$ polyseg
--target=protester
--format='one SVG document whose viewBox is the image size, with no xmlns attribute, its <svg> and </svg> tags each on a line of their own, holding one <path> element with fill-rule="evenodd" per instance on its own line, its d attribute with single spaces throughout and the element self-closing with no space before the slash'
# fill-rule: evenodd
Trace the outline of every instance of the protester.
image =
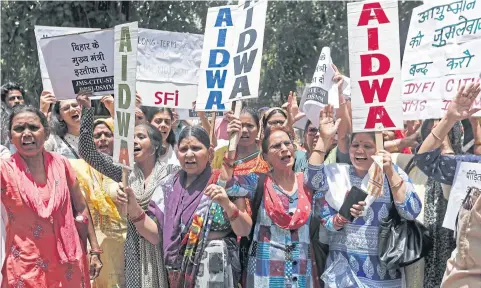
<svg viewBox="0 0 481 288">
<path fill-rule="evenodd" d="M 7 236 L 6 241 L 7 253 L 4 265 L 2 287 L 12 286 L 19 287 L 90 287 L 89 276 L 93 279 L 99 276 L 102 265 L 100 258 L 101 251 L 98 245 L 89 211 L 78 185 L 75 174 L 67 159 L 57 154 L 45 151 L 44 144 L 49 135 L 49 129 L 45 115 L 35 108 L 24 106 L 15 108 L 10 116 L 9 123 L 10 138 L 18 151 L 11 158 L 1 163 L 2 203 L 6 209 L 8 217 Z M 76 222 L 87 230 L 91 249 L 89 266 L 76 227 Z"/>
<path fill-rule="evenodd" d="M 316 145 L 317 157 L 311 157 L 310 165 L 317 165 L 320 173 L 326 173 L 328 181 L 324 182 L 324 186 L 320 185 L 316 187 L 325 193 L 326 202 L 325 207 L 322 211 L 323 225 L 330 231 L 329 254 L 325 273 L 322 278 L 335 282 L 345 278 L 350 279 L 359 285 L 365 285 L 371 287 L 402 287 L 402 275 L 400 270 L 395 269 L 386 271 L 378 256 L 378 242 L 380 221 L 387 217 L 391 208 L 391 191 L 397 210 L 401 217 L 410 220 L 414 219 L 419 212 L 421 204 L 407 175 L 398 167 L 392 164 L 391 155 L 386 150 L 376 151 L 374 133 L 357 133 L 353 135 L 349 153 L 352 165 L 331 164 L 327 166 L 323 165 L 325 151 L 330 139 L 338 130 L 334 123 L 332 109 L 327 107 L 321 112 L 320 129 L 320 137 Z M 362 201 L 352 206 L 350 214 L 356 218 L 352 223 L 338 213 L 346 193 L 353 185 L 366 191 L 367 183 L 370 177 L 368 171 L 373 163 L 372 155 L 378 155 L 382 157 L 385 180 L 379 195 L 373 195 L 375 199 L 362 217 L 366 202 Z M 348 262 L 349 266 L 343 267 Z"/>
<path fill-rule="evenodd" d="M 127 229 L 127 223 L 124 215 L 120 214 L 115 204 L 119 187 L 118 183 L 100 173 L 83 160 L 74 159 L 70 161 L 76 172 L 77 176 L 77 180 L 88 204 L 92 217 L 95 230 L 100 247 L 103 251 L 104 264 L 102 274 L 92 282 L 93 287 L 101 288 L 116 287 L 125 287 L 124 268 L 124 254 L 118 252 L 123 251 Z M 95 145 L 98 151 L 110 156 L 113 154 L 114 126 L 112 119 L 98 119 L 94 122 L 93 133 L 93 137 Z"/>
<path fill-rule="evenodd" d="M 53 132 L 45 143 L 45 149 L 48 151 L 55 152 L 64 156 L 69 159 L 80 159 L 78 150 L 80 129 L 80 124 L 82 113 L 80 105 L 74 98 L 70 100 L 65 100 L 57 101 L 53 106 L 50 120 L 52 129 Z"/>
<path fill-rule="evenodd" d="M 19 105 L 24 105 L 25 103 L 25 94 L 24 90 L 19 84 L 11 82 L 8 82 L 1 87 L 1 101 L 6 104 L 7 108 L 11 109 L 16 106 Z"/>
<path fill-rule="evenodd" d="M 461 86 L 451 104 L 449 105 L 445 115 L 433 129 L 423 142 L 415 158 L 416 163 L 423 172 L 441 183 L 452 185 L 454 179 L 456 167 L 459 162 L 481 162 L 481 157 L 476 155 L 456 155 L 452 153 L 446 154 L 441 154 L 443 142 L 455 125 L 460 121 L 469 117 L 481 109 L 470 108 L 474 101 L 478 96 L 481 90 L 479 83 L 474 85 Z M 480 204 L 479 193 L 468 194 L 467 198 L 475 196 L 473 199 L 469 199 L 471 204 L 462 208 L 457 220 L 464 219 L 458 223 L 456 241 L 457 246 L 447 263 L 446 269 L 441 287 L 451 288 L 462 287 L 478 287 L 481 283 L 481 255 L 478 248 L 481 243 L 478 232 L 481 226 L 481 222 L 479 218 L 480 211 Z M 481 130 L 475 125 L 475 138 L 479 139 Z M 463 217 L 466 212 L 471 215 L 467 218 Z"/>
<path fill-rule="evenodd" d="M 162 137 L 159 131 L 150 124 L 146 123 L 136 125 L 134 133 L 134 157 L 135 163 L 134 170 L 128 175 L 128 184 L 133 190 L 137 201 L 144 211 L 147 211 L 149 203 L 157 190 L 161 191 L 160 182 L 174 170 L 175 166 L 158 161 L 159 157 L 163 154 Z M 137 233 L 134 224 L 138 219 L 131 215 L 128 221 L 127 234 L 125 244 L 125 279 L 126 287 L 167 287 L 167 281 L 162 256 L 162 246 L 151 243 Z M 80 135 L 79 155 L 90 165 L 101 173 L 117 182 L 122 182 L 122 167 L 113 163 L 112 157 L 96 150 L 93 138 L 93 111 L 88 94 L 79 94 L 77 98 L 83 107 Z M 163 198 L 157 198 L 156 202 L 163 201 Z"/>
<path fill-rule="evenodd" d="M 175 133 L 172 127 L 174 120 L 174 116 L 172 110 L 168 108 L 150 108 L 148 112 L 147 117 L 148 122 L 158 129 L 162 136 L 162 144 L 166 152 L 159 158 L 159 161 L 169 164 L 180 165 L 175 152 L 174 147 L 176 142 Z"/>
<path fill-rule="evenodd" d="M 10 82 L 5 83 L 7 84 L 2 85 L 1 90 L 1 108 L 0 115 L 2 120 L 0 130 L 0 144 L 8 147 L 11 152 L 15 152 L 13 146 L 9 141 L 8 136 L 9 132 L 7 127 L 8 123 L 9 116 L 12 108 L 18 105 L 25 105 L 25 93 L 23 87 L 16 83 Z"/>
<path fill-rule="evenodd" d="M 258 137 L 260 142 L 264 137 L 264 133 L 265 129 L 269 128 L 271 129 L 275 127 L 284 129 L 289 133 L 294 142 L 294 137 L 295 134 L 292 125 L 301 118 L 304 117 L 303 113 L 300 113 L 297 105 L 297 101 L 295 98 L 295 92 L 293 95 L 292 91 L 289 95 L 288 102 L 283 105 L 287 108 L 285 109 L 277 107 L 272 108 L 266 111 L 260 121 L 261 125 L 259 130 Z M 306 152 L 296 147 L 295 156 L 295 164 L 293 168 L 295 172 L 305 171 L 307 168 L 307 156 Z M 299 141 L 295 141 L 295 142 L 299 143 Z"/>
<path fill-rule="evenodd" d="M 182 170 L 170 176 L 163 185 L 163 190 L 156 191 L 153 198 L 164 198 L 163 202 L 157 203 L 151 202 L 151 212 L 156 216 L 159 230 L 154 225 L 152 220 L 144 215 L 141 209 L 134 201 L 132 190 L 128 188 L 123 201 L 128 203 L 129 214 L 141 216 L 143 220 L 136 224 L 137 231 L 144 237 L 153 243 L 163 242 L 164 252 L 164 262 L 168 270 L 170 287 L 212 287 L 216 285 L 220 287 L 236 287 L 240 277 L 240 266 L 238 256 L 238 247 L 235 235 L 244 236 L 250 231 L 251 221 L 245 210 L 245 203 L 244 199 L 228 198 L 224 188 L 216 185 L 218 174 L 213 172 L 209 164 L 209 160 L 213 151 L 210 147 L 209 136 L 203 128 L 197 127 L 187 127 L 180 133 L 178 148 L 178 155 Z M 186 244 L 182 239 L 190 239 Z M 166 193 L 160 196 L 156 193 Z"/>
<path fill-rule="evenodd" d="M 262 151 L 264 159 L 271 165 L 272 169 L 266 176 L 264 183 L 259 183 L 259 174 L 238 175 L 233 177 L 235 183 L 226 190 L 230 197 L 248 197 L 252 203 L 256 198 L 265 200 L 260 204 L 255 223 L 253 237 L 248 253 L 249 257 L 246 269 L 246 283 L 244 287 L 257 287 L 266 286 L 285 287 L 289 286 L 310 287 L 319 287 L 318 277 L 314 277 L 313 257 L 310 252 L 311 242 L 319 240 L 310 238 L 309 227 L 310 219 L 315 205 L 320 205 L 320 198 L 316 190 L 312 190 L 312 181 L 318 181 L 312 177 L 318 173 L 307 169 L 306 175 L 293 171 L 294 161 L 294 149 L 293 140 L 289 134 L 281 128 L 267 127 L 264 132 L 262 143 Z M 225 169 L 232 175 L 231 159 L 227 159 Z M 257 185 L 264 185 L 264 189 L 257 190 Z M 266 195 L 255 195 L 260 191 Z"/>
<path fill-rule="evenodd" d="M 347 152 L 349 144 L 349 134 L 352 129 L 352 124 L 351 117 L 349 110 L 348 102 L 343 94 L 343 75 L 338 72 L 337 67 L 334 66 L 336 73 L 333 78 L 334 83 L 337 83 L 339 99 L 339 107 L 336 111 L 336 116 L 342 120 L 339 125 L 340 125 L 336 135 L 330 139 L 331 143 L 326 148 L 327 155 L 324 162 L 325 165 L 338 162 L 349 163 L 348 161 Z M 305 127 L 305 147 L 307 151 L 307 156 L 309 157 L 316 146 L 319 136 L 319 128 L 315 127 L 310 120 L 308 120 Z M 341 153 L 338 153 L 338 146 L 340 146 Z"/>
</svg>

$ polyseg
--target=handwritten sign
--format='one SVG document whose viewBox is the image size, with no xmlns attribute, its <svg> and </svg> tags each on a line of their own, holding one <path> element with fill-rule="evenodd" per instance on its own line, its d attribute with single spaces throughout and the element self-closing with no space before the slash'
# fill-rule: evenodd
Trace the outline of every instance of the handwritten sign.
<svg viewBox="0 0 481 288">
<path fill-rule="evenodd" d="M 301 112 L 306 113 L 306 116 L 295 122 L 293 126 L 298 129 L 304 130 L 306 125 L 309 118 L 313 117 L 308 115 L 311 114 L 317 115 L 311 110 L 306 112 L 304 109 L 304 105 L 306 101 L 307 97 L 308 91 L 310 84 L 306 84 L 308 85 L 303 90 L 299 106 Z M 339 108 L 339 101 L 338 86 L 333 84 L 328 93 L 329 104 L 333 105 L 335 108 Z M 346 99 L 350 98 L 350 78 L 343 75 L 343 94 Z M 320 111 L 316 114 L 319 116 Z"/>
<path fill-rule="evenodd" d="M 114 142 L 113 160 L 124 168 L 133 169 L 134 165 L 134 139 L 135 119 L 136 101 L 135 97 L 136 89 L 137 57 L 138 22 L 134 22 L 115 26 L 114 50 L 115 60 L 114 64 L 115 70 L 114 76 L 115 80 L 115 101 Z"/>
<path fill-rule="evenodd" d="M 336 89 L 330 96 L 329 90 L 333 87 L 332 79 L 335 73 L 332 67 L 332 60 L 330 54 L 330 47 L 324 47 L 321 52 L 312 80 L 307 90 L 305 101 L 302 106 L 307 118 L 312 122 L 315 127 L 319 127 L 319 119 L 320 111 L 327 105 L 332 103 L 335 108 L 339 108 L 338 94 Z"/>
<path fill-rule="evenodd" d="M 235 36 L 233 60 L 233 72 L 227 79 L 227 87 L 231 89 L 230 94 L 228 99 L 222 99 L 228 102 L 253 98 L 258 98 L 258 91 L 259 87 L 264 33 L 268 0 L 259 0 L 257 1 L 246 1 L 240 4 L 238 10 L 241 10 L 238 16 L 235 20 Z"/>
<path fill-rule="evenodd" d="M 101 30 L 97 28 L 87 28 L 65 27 L 38 26 L 34 26 L 37 48 L 38 56 L 43 87 L 44 90 L 53 91 L 43 55 L 40 44 L 40 39 L 55 36 L 87 32 Z"/>
<path fill-rule="evenodd" d="M 348 18 L 349 55 L 350 63 L 353 119 L 353 132 L 393 130 L 403 129 L 401 90 L 400 57 L 398 14 L 398 2 L 393 0 L 387 1 L 368 1 L 347 3 Z"/>
<path fill-rule="evenodd" d="M 103 95 L 113 93 L 114 89 L 113 77 L 114 73 L 113 34 L 113 30 L 105 30 L 53 37 L 40 39 L 40 44 L 43 55 L 54 93 L 59 100 L 66 99 L 73 99 L 82 90 L 89 90 L 95 95 Z"/>
<path fill-rule="evenodd" d="M 224 98 L 228 98 L 227 93 L 231 92 L 226 85 L 226 81 L 230 74 L 233 74 L 233 68 L 229 65 L 232 61 L 235 34 L 234 21 L 238 16 L 238 10 L 236 5 L 213 7 L 208 9 L 204 37 L 203 50 L 201 59 L 199 79 L 198 90 L 196 101 L 196 110 L 201 111 L 223 111 L 230 110 L 230 105 L 226 108 Z"/>
<path fill-rule="evenodd" d="M 443 227 L 448 229 L 455 230 L 455 225 L 458 213 L 462 203 L 466 196 L 469 188 L 472 187 L 481 188 L 481 164 L 475 163 L 463 162 L 459 162 L 456 168 L 454 181 L 449 195 L 449 199 L 446 212 L 443 223 Z"/>
<path fill-rule="evenodd" d="M 403 60 L 402 74 L 403 84 L 402 92 L 404 120 L 409 120 L 442 118 L 450 102 L 460 86 L 479 82 L 479 68 L 481 64 L 481 6 L 474 0 L 440 0 L 427 3 L 413 9 Z M 474 106 L 481 107 L 478 98 Z"/>
<path fill-rule="evenodd" d="M 157 107 L 186 108 L 192 108 L 192 103 L 196 100 L 202 51 L 203 35 L 144 29 L 139 29 L 138 48 L 138 55 L 137 90 L 142 97 L 143 105 Z"/>
</svg>

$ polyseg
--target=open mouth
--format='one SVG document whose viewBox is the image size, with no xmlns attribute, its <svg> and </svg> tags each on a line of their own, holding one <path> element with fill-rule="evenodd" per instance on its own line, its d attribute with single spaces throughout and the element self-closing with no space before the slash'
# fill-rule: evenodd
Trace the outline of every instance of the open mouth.
<svg viewBox="0 0 481 288">
<path fill-rule="evenodd" d="M 136 146 L 134 146 L 134 153 L 137 153 L 141 151 L 142 149 L 140 147 Z"/>
<path fill-rule="evenodd" d="M 250 138 L 249 135 L 241 135 L 240 139 L 249 139 Z"/>
<path fill-rule="evenodd" d="M 367 157 L 357 156 L 355 156 L 355 160 L 358 161 L 364 161 L 368 159 Z"/>
<path fill-rule="evenodd" d="M 281 156 L 281 161 L 286 162 L 290 162 L 292 157 L 293 156 L 287 155 L 282 157 Z"/>
<path fill-rule="evenodd" d="M 28 141 L 22 141 L 22 145 L 24 148 L 35 147 L 35 143 L 36 145 L 35 141 L 31 140 L 26 140 Z"/>
<path fill-rule="evenodd" d="M 185 161 L 185 168 L 192 168 L 196 167 L 196 161 Z"/>
<path fill-rule="evenodd" d="M 71 118 L 74 120 L 76 120 L 80 119 L 80 115 L 73 115 Z"/>
</svg>

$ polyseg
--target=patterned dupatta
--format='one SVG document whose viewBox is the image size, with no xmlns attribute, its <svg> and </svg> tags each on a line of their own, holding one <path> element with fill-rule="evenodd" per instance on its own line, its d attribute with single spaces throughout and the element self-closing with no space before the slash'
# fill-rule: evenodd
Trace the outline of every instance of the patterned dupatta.
<svg viewBox="0 0 481 288">
<path fill-rule="evenodd" d="M 181 269 L 183 276 L 180 277 L 177 287 L 180 288 L 194 288 L 200 261 L 207 242 L 209 232 L 213 217 L 218 204 L 212 201 L 209 197 L 202 195 L 200 202 L 193 216 L 191 225 L 187 233 L 182 242 L 183 247 L 185 244 L 185 249 Z M 212 184 L 216 183 L 220 173 L 220 170 L 214 170 L 206 186 L 207 187 Z"/>
</svg>

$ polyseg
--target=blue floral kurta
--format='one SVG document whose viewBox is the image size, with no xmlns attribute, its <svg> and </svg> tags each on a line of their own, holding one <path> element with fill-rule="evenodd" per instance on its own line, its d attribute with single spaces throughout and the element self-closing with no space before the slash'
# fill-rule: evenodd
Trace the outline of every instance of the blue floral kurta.
<svg viewBox="0 0 481 288">
<path fill-rule="evenodd" d="M 310 247 L 309 221 L 303 226 L 296 230 L 286 230 L 275 225 L 267 214 L 262 201 L 258 214 L 253 237 L 253 241 L 249 251 L 249 255 L 247 271 L 247 287 L 264 288 L 276 287 L 289 288 L 297 287 L 302 288 L 308 287 L 316 288 L 312 278 L 312 265 Z M 235 184 L 226 191 L 230 197 L 248 197 L 252 200 L 256 190 L 259 175 L 251 173 L 246 176 L 234 176 Z M 319 181 L 326 181 L 324 177 L 314 179 L 317 171 L 308 169 L 304 175 L 304 185 L 314 192 L 311 211 L 320 211 L 323 200 L 323 194 L 313 189 L 312 181 L 319 187 Z M 274 185 L 275 190 L 278 194 L 286 211 L 293 213 L 297 208 L 298 192 L 288 196 L 278 186 Z M 321 186 L 325 186 L 324 182 Z"/>
<path fill-rule="evenodd" d="M 441 155 L 441 151 L 439 148 L 434 150 L 427 152 L 415 155 L 414 158 L 417 166 L 429 177 L 433 177 L 435 180 L 444 184 L 452 185 L 454 180 L 455 173 L 457 166 L 458 162 L 464 162 L 481 163 L 481 155 Z"/>
<path fill-rule="evenodd" d="M 357 218 L 351 223 L 344 225 L 343 229 L 336 231 L 333 225 L 332 218 L 337 212 L 325 201 L 322 210 L 322 217 L 324 225 L 329 231 L 329 254 L 325 272 L 323 276 L 331 279 L 344 280 L 349 276 L 352 281 L 359 281 L 357 285 L 362 287 L 397 288 L 402 286 L 401 272 L 397 270 L 387 270 L 381 266 L 378 254 L 378 241 L 380 221 L 387 216 L 391 207 L 390 191 L 388 181 L 384 181 L 383 194 L 367 209 L 366 216 Z M 406 197 L 403 203 L 394 203 L 401 217 L 411 220 L 417 217 L 421 209 L 422 205 L 407 174 L 395 165 L 396 170 L 406 183 Z M 357 176 L 353 166 L 349 169 L 351 185 L 360 187 L 363 179 Z M 326 192 L 330 189 L 336 189 L 336 187 L 328 187 L 327 181 L 320 181 L 318 187 L 313 187 L 322 192 Z M 314 169 L 318 169 L 318 175 L 324 175 L 324 165 L 315 167 L 310 165 L 310 173 Z"/>
</svg>

